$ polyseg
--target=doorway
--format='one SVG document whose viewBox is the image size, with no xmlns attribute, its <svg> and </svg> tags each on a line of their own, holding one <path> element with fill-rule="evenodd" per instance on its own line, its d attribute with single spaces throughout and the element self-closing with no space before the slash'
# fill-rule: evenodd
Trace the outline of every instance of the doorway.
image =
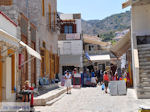
<svg viewBox="0 0 150 112">
<path fill-rule="evenodd" d="M 35 58 L 31 60 L 31 85 L 34 87 L 36 87 L 36 59 Z M 32 41 L 31 44 L 31 48 L 35 50 L 35 42 Z M 33 56 L 32 55 L 32 57 L 33 57 Z"/>
</svg>

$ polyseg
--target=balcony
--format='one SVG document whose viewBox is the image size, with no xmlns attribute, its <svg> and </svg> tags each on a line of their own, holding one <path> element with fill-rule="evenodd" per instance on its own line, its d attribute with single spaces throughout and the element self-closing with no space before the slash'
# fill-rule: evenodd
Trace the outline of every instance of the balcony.
<svg viewBox="0 0 150 112">
<path fill-rule="evenodd" d="M 58 41 L 59 40 L 81 40 L 81 34 L 76 33 L 72 33 L 70 34 L 60 34 Z"/>
</svg>

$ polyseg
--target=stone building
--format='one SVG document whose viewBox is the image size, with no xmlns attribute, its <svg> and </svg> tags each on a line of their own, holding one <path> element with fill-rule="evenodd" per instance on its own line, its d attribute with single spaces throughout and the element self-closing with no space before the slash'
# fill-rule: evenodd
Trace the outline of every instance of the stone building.
<svg viewBox="0 0 150 112">
<path fill-rule="evenodd" d="M 96 69 L 100 69 L 104 71 L 105 71 L 105 67 L 108 66 L 110 66 L 110 53 L 107 48 L 108 48 L 109 44 L 110 43 L 104 42 L 102 42 L 99 37 L 95 36 L 92 36 L 85 34 L 83 36 L 83 52 L 84 50 L 83 63 L 84 67 L 90 66 L 92 65 L 96 71 Z M 88 54 L 90 59 L 87 59 L 87 56 L 84 54 Z"/>
<path fill-rule="evenodd" d="M 140 98 L 150 98 L 150 62 L 149 58 L 150 54 L 149 49 L 150 51 L 150 18 L 150 1 L 148 0 L 128 0 L 122 4 L 122 7 L 125 8 L 129 6 L 131 6 L 131 36 L 130 34 L 131 42 L 132 60 L 133 79 L 134 83 L 134 87 L 137 93 L 137 97 Z"/>
<path fill-rule="evenodd" d="M 26 63 L 25 62 L 21 63 L 20 58 L 21 52 L 25 50 L 26 50 L 28 54 L 33 55 L 31 56 L 35 58 L 41 59 L 41 58 L 40 54 L 24 43 L 20 39 L 16 38 L 18 37 L 17 28 L 17 24 L 14 22 L 7 16 L 2 12 L 0 10 L 0 52 L 1 50 L 0 55 L 0 101 L 15 101 L 16 93 L 16 89 L 18 86 L 19 88 L 18 83 L 20 79 L 18 76 L 19 76 L 20 69 L 18 68 L 21 68 L 22 64 Z"/>
<path fill-rule="evenodd" d="M 58 33 L 57 16 L 57 1 L 55 0 L 0 0 L 0 11 L 2 11 L 9 17 L 18 25 L 17 30 L 17 38 L 19 39 L 35 50 L 41 54 L 42 60 L 36 59 L 32 59 L 32 56 L 25 50 L 22 51 L 24 62 L 28 61 L 27 62 L 21 69 L 21 70 L 20 74 L 19 72 L 20 80 L 18 83 L 18 91 L 22 87 L 25 80 L 29 80 L 30 81 L 32 86 L 37 87 L 38 87 L 39 83 L 39 78 L 43 78 L 44 77 L 51 81 L 51 80 L 55 79 L 55 74 L 59 73 L 59 62 L 58 50 L 57 48 L 58 46 L 57 42 L 58 38 L 59 31 Z"/>
</svg>

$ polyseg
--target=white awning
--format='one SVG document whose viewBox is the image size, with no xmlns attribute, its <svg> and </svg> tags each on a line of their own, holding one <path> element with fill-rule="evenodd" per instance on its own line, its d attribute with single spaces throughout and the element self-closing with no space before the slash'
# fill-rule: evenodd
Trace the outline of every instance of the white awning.
<svg viewBox="0 0 150 112">
<path fill-rule="evenodd" d="M 19 43 L 24 47 L 26 48 L 28 53 L 33 56 L 41 60 L 41 55 L 30 47 L 23 42 L 21 40 Z"/>
<path fill-rule="evenodd" d="M 90 60 L 93 61 L 109 61 L 110 59 L 110 55 L 92 55 L 94 56 L 90 56 Z"/>
<path fill-rule="evenodd" d="M 40 54 L 27 45 L 26 44 L 15 37 L 11 35 L 5 31 L 1 29 L 0 28 L 0 33 L 3 37 L 0 36 L 0 41 L 3 41 L 11 44 L 12 45 L 18 46 L 17 45 L 19 46 L 19 44 L 25 47 L 26 48 L 28 53 L 33 56 L 41 60 L 41 58 Z M 11 40 L 13 41 L 10 41 Z"/>
<path fill-rule="evenodd" d="M 14 47 L 12 46 L 16 47 L 19 47 L 18 41 L 15 37 L 11 35 L 7 32 L 2 29 L 0 29 L 0 40 L 1 42 L 5 42 L 7 46 L 8 43 L 10 47 L 11 46 Z"/>
</svg>

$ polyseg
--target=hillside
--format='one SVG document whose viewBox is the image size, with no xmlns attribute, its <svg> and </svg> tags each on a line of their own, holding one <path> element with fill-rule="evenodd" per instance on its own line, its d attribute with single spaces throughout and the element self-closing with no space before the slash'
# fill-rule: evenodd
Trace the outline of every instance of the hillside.
<svg viewBox="0 0 150 112">
<path fill-rule="evenodd" d="M 84 34 L 94 35 L 98 35 L 105 41 L 109 41 L 113 38 L 114 38 L 115 35 L 114 35 L 116 31 L 122 31 L 127 29 L 130 28 L 130 20 L 131 16 L 130 15 L 130 11 L 126 11 L 128 12 L 117 14 L 115 14 L 106 18 L 102 20 L 87 20 L 89 21 L 82 20 L 82 29 Z"/>
</svg>

